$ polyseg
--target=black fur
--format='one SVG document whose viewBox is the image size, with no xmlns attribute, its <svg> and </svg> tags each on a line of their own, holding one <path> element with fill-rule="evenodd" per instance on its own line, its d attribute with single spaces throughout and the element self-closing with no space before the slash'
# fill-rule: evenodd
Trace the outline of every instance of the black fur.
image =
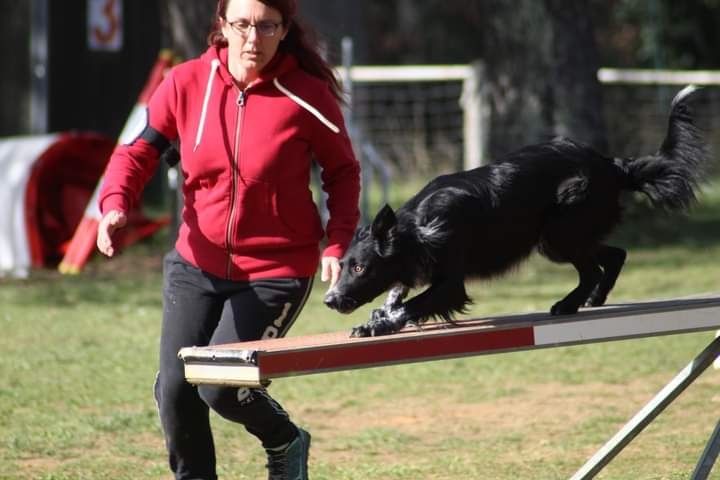
<svg viewBox="0 0 720 480">
<path fill-rule="evenodd" d="M 379 212 L 371 225 L 358 231 L 341 263 L 343 267 L 339 281 L 326 296 L 325 304 L 346 314 L 391 288 L 386 304 L 373 311 L 371 320 L 353 330 L 355 336 L 381 335 L 397 331 L 409 322 L 418 323 L 434 317 L 451 321 L 455 313 L 463 313 L 470 301 L 464 287 L 466 277 L 488 278 L 501 275 L 528 257 L 535 249 L 554 262 L 571 263 L 579 273 L 579 285 L 551 308 L 551 314 L 573 314 L 580 306 L 602 306 L 613 287 L 626 258 L 625 250 L 604 244 L 604 240 L 621 220 L 621 194 L 625 191 L 643 192 L 655 207 L 669 211 L 684 210 L 694 202 L 696 189 L 709 156 L 698 130 L 693 123 L 685 99 L 696 89 L 688 86 L 673 99 L 666 138 L 657 153 L 637 158 L 608 158 L 586 146 L 565 138 L 523 148 L 487 166 L 435 178 L 396 212 L 387 205 Z M 430 285 L 421 293 L 405 302 L 409 288 Z"/>
</svg>

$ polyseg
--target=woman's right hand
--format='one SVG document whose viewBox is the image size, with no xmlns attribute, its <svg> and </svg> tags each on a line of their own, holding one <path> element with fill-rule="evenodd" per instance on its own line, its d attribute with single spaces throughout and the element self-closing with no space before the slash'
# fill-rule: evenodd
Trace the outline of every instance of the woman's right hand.
<svg viewBox="0 0 720 480">
<path fill-rule="evenodd" d="M 123 227 L 127 224 L 127 217 L 125 213 L 117 210 L 110 210 L 101 219 L 98 227 L 97 246 L 100 252 L 109 257 L 113 256 L 115 252 L 113 244 L 112 237 L 115 231 Z"/>
</svg>

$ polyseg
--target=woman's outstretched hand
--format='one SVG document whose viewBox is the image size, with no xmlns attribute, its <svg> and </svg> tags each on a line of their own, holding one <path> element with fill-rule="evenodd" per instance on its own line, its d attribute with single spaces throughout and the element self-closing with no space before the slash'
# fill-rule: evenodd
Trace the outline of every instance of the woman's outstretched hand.
<svg viewBox="0 0 720 480">
<path fill-rule="evenodd" d="M 123 227 L 127 224 L 127 217 L 125 213 L 117 210 L 110 210 L 101 219 L 98 227 L 97 246 L 100 252 L 109 257 L 112 257 L 115 253 L 112 237 L 115 231 Z"/>
</svg>

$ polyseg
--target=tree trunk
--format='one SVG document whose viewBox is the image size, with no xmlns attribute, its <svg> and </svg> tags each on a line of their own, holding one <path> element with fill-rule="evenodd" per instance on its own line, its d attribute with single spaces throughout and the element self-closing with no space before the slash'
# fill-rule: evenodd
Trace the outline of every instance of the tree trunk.
<svg viewBox="0 0 720 480">
<path fill-rule="evenodd" d="M 552 52 L 551 75 L 553 87 L 553 105 L 555 130 L 557 134 L 570 137 L 587 143 L 607 154 L 608 144 L 603 108 L 602 88 L 597 78 L 597 71 L 599 67 L 599 56 L 594 34 L 594 27 L 589 14 L 590 5 L 588 0 L 579 0 L 572 2 L 561 0 L 544 0 L 552 28 Z"/>
<path fill-rule="evenodd" d="M 529 143 L 536 143 L 553 135 L 552 118 L 551 86 L 549 76 L 551 37 L 547 24 L 547 13 L 540 3 L 530 0 L 507 2 L 503 0 L 491 0 L 486 3 L 484 13 L 485 23 L 480 31 L 483 36 L 484 49 L 477 55 L 486 63 L 487 83 L 491 113 L 489 149 L 491 160 Z"/>
<path fill-rule="evenodd" d="M 30 87 L 31 81 L 30 72 L 31 68 L 29 46 L 30 26 L 28 21 L 30 17 L 31 1 L 19 2 L 4 1 L 0 9 L 1 14 L 0 23 L 0 56 L 3 63 L 3 73 L 0 78 L 0 136 L 7 136 L 30 132 L 31 127 L 29 111 L 30 107 Z"/>
<path fill-rule="evenodd" d="M 213 23 L 216 4 L 216 0 L 160 0 L 163 23 L 162 27 L 163 33 L 162 43 L 164 47 L 169 48 L 177 55 L 186 60 L 194 57 L 203 52 L 207 45 L 207 38 Z"/>
<path fill-rule="evenodd" d="M 607 152 L 607 138 L 603 113 L 602 89 L 597 77 L 599 57 L 590 16 L 590 2 L 586 0 L 568 3 L 563 0 L 545 0 L 541 3 L 527 0 L 510 4 L 501 0 L 491 0 L 485 11 L 487 22 L 483 31 L 485 41 L 483 58 L 487 66 L 492 113 L 490 151 L 494 157 L 523 145 L 545 140 L 558 135 L 564 135 L 589 144 L 603 152 Z"/>
</svg>

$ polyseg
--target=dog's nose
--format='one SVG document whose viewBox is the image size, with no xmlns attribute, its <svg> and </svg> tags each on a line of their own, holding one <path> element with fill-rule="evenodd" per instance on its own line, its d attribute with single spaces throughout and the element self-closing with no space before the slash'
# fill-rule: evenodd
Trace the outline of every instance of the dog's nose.
<svg viewBox="0 0 720 480">
<path fill-rule="evenodd" d="M 332 309 L 337 309 L 339 305 L 339 298 L 335 293 L 331 292 L 326 294 L 324 298 L 324 304 L 328 307 Z"/>
<path fill-rule="evenodd" d="M 355 310 L 358 306 L 358 302 L 354 299 L 346 295 L 339 294 L 335 292 L 330 292 L 325 295 L 324 302 L 326 306 L 339 312 L 345 314 L 350 313 Z"/>
</svg>

